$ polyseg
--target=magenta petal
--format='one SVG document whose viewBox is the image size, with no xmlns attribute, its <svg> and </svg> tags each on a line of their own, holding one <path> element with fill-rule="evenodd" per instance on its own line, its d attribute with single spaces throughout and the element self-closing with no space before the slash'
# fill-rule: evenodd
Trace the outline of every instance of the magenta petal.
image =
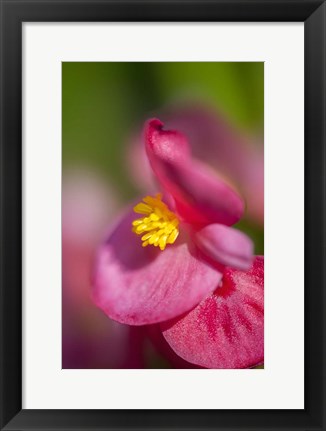
<svg viewBox="0 0 326 431">
<path fill-rule="evenodd" d="M 227 268 L 224 273 L 222 286 L 217 288 L 213 294 L 204 300 L 195 308 L 183 316 L 172 321 L 161 324 L 163 335 L 175 352 L 184 359 L 195 364 L 208 368 L 249 368 L 264 361 L 264 257 L 256 257 L 250 271 L 244 272 Z"/>
<path fill-rule="evenodd" d="M 191 163 L 179 164 L 165 164 L 165 173 L 168 180 L 161 183 L 174 197 L 179 215 L 186 221 L 199 224 L 218 223 L 228 225 L 232 225 L 239 221 L 243 214 L 244 210 L 244 204 L 240 196 L 222 181 L 206 166 L 200 163 L 192 161 Z"/>
<path fill-rule="evenodd" d="M 131 223 L 137 216 L 131 212 L 123 218 L 118 226 L 98 252 L 93 283 L 93 298 L 95 302 L 109 317 L 122 323 L 137 325 L 156 323 L 175 317 L 191 309 L 214 290 L 220 281 L 222 276 L 221 272 L 207 262 L 198 248 L 191 242 L 186 240 L 181 233 L 175 244 L 167 246 L 164 252 L 153 246 L 141 247 L 141 238 L 131 231 Z"/>
<path fill-rule="evenodd" d="M 205 226 L 194 234 L 194 240 L 198 247 L 202 250 L 204 254 L 216 261 L 224 265 L 243 270 L 249 269 L 252 263 L 253 257 L 253 244 L 250 238 L 245 234 L 238 230 L 219 224 L 213 224 Z"/>
<path fill-rule="evenodd" d="M 172 368 L 183 369 L 193 369 L 202 368 L 186 361 L 176 354 L 172 349 L 165 339 L 163 335 L 159 323 L 154 325 L 147 325 L 143 327 L 151 342 L 153 346 L 154 353 L 158 354 L 166 360 Z"/>
<path fill-rule="evenodd" d="M 162 123 L 158 120 L 152 120 L 147 123 L 145 130 L 145 141 L 147 153 L 153 170 L 163 188 L 174 197 L 177 210 L 181 218 L 187 222 L 200 224 L 217 223 L 232 225 L 240 219 L 244 211 L 244 203 L 237 193 L 226 184 L 210 169 L 204 164 L 191 160 L 188 150 L 188 142 L 182 134 L 174 131 L 162 131 Z"/>
<path fill-rule="evenodd" d="M 247 203 L 246 208 L 248 215 L 262 225 L 264 218 L 264 150 L 258 138 L 246 136 L 244 132 L 239 133 L 220 113 L 209 107 L 197 104 L 180 107 L 169 113 L 167 123 L 169 128 L 175 128 L 187 136 L 192 153 L 195 157 L 211 166 L 234 183 Z"/>
<path fill-rule="evenodd" d="M 177 131 L 171 130 L 167 131 L 163 130 L 163 123 L 157 119 L 150 119 L 145 125 L 144 133 L 145 145 L 146 150 L 151 164 L 155 166 L 157 162 L 162 161 L 171 162 L 184 161 L 190 158 L 190 152 L 188 142 L 185 136 Z M 155 171 L 156 166 L 152 167 Z"/>
</svg>

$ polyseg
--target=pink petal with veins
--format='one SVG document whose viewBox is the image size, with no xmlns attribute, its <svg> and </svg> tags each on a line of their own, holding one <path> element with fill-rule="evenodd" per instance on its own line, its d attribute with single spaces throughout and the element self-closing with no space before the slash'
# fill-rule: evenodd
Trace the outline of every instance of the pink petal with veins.
<svg viewBox="0 0 326 431">
<path fill-rule="evenodd" d="M 168 245 L 163 252 L 154 246 L 142 247 L 140 237 L 131 231 L 131 224 L 135 217 L 134 213 L 130 212 L 121 221 L 115 230 L 99 250 L 95 267 L 93 283 L 93 298 L 95 302 L 109 317 L 122 323 L 133 325 L 141 325 L 161 322 L 175 317 L 197 305 L 201 300 L 212 292 L 223 276 L 218 268 L 210 264 L 202 255 L 199 249 L 182 234 L 173 245 Z"/>
<path fill-rule="evenodd" d="M 147 325 L 143 327 L 145 332 L 153 346 L 154 352 L 164 358 L 169 364 L 172 368 L 183 369 L 191 369 L 203 368 L 186 361 L 176 354 L 170 346 L 165 339 L 163 335 L 159 324 L 152 325 Z"/>
<path fill-rule="evenodd" d="M 198 306 L 188 313 L 172 321 L 161 324 L 164 337 L 176 353 L 184 359 L 195 364 L 208 368 L 249 368 L 263 361 L 264 357 L 264 257 L 256 257 L 250 270 L 245 272 L 227 268 L 223 275 L 222 285 L 216 289 L 214 293 L 202 301 Z"/>
<path fill-rule="evenodd" d="M 251 239 L 247 235 L 240 231 L 230 227 L 218 224 L 211 224 L 195 232 L 193 239 L 196 244 L 202 251 L 206 255 L 218 262 L 224 265 L 243 270 L 249 269 L 252 263 L 253 257 L 253 244 Z"/>
</svg>

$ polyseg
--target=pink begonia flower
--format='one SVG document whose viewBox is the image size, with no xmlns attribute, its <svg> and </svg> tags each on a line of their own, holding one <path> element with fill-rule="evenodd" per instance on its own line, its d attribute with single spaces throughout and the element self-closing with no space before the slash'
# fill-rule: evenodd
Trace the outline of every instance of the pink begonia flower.
<svg viewBox="0 0 326 431">
<path fill-rule="evenodd" d="M 221 280 L 224 266 L 226 265 L 241 269 L 249 268 L 252 261 L 253 245 L 251 240 L 243 233 L 230 227 L 242 217 L 244 209 L 244 203 L 238 194 L 228 186 L 207 166 L 191 157 L 190 150 L 186 137 L 177 131 L 165 131 L 161 122 L 155 118 L 146 123 L 144 134 L 145 147 L 154 174 L 160 185 L 162 193 L 153 197 L 147 196 L 123 217 L 120 222 L 98 251 L 93 283 L 93 297 L 96 304 L 112 319 L 132 325 L 141 325 L 161 322 L 177 316 L 193 308 L 204 298 L 213 292 Z"/>
<path fill-rule="evenodd" d="M 170 128 L 178 130 L 187 136 L 193 156 L 208 164 L 214 169 L 223 175 L 224 179 L 238 189 L 246 202 L 246 216 L 258 224 L 263 226 L 264 218 L 264 149 L 260 139 L 251 137 L 235 128 L 220 114 L 213 109 L 202 104 L 192 105 L 182 106 L 166 109 L 162 115 L 165 119 L 165 124 Z M 133 138 L 127 154 L 127 161 L 136 184 L 142 189 L 150 190 L 154 186 L 150 168 L 143 148 L 138 139 Z"/>
<path fill-rule="evenodd" d="M 165 338 L 176 353 L 182 358 L 192 363 L 208 368 L 249 368 L 261 364 L 264 359 L 264 257 L 256 257 L 250 270 L 246 272 L 228 268 L 224 271 L 222 283 L 213 294 L 206 298 L 196 307 L 188 313 L 169 322 L 162 323 L 161 327 Z"/>
<path fill-rule="evenodd" d="M 85 169 L 74 170 L 64 173 L 62 192 L 62 368 L 140 368 L 144 367 L 143 346 L 144 335 L 140 328 L 123 325 L 110 319 L 95 306 L 91 299 L 91 270 L 97 245 L 105 230 L 115 215 L 119 204 L 112 190 L 92 173 Z"/>
</svg>

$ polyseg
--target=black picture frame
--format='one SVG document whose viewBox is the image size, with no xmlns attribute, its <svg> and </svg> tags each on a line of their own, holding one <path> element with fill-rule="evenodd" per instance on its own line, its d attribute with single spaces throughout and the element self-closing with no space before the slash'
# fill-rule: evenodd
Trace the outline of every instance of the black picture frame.
<svg viewBox="0 0 326 431">
<path fill-rule="evenodd" d="M 75 429 L 86 430 L 212 430 L 326 430 L 326 369 L 326 331 L 325 252 L 325 30 L 325 2 L 318 0 L 193 0 L 175 1 L 49 0 L 1 0 L 1 209 L 1 246 L 0 250 L 1 272 L 0 322 L 1 326 L 0 377 L 0 430 L 34 430 L 38 429 L 65 430 Z M 304 22 L 305 42 L 305 255 L 305 410 L 82 410 L 22 410 L 22 172 L 22 22 L 33 22 L 116 21 L 259 21 L 282 22 L 291 21 Z M 295 358 L 285 358 L 284 367 L 289 366 Z"/>
</svg>

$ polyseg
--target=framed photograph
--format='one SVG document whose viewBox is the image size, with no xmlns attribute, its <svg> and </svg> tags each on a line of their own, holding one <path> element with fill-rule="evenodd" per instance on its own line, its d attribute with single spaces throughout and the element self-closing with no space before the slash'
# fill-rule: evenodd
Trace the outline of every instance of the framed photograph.
<svg viewBox="0 0 326 431">
<path fill-rule="evenodd" d="M 1 0 L 1 328 L 1 375 L 0 430 L 30 430 L 235 429 L 325 430 L 325 234 L 325 2 L 308 0 L 240 1 L 161 1 L 61 0 L 19 1 Z"/>
</svg>

